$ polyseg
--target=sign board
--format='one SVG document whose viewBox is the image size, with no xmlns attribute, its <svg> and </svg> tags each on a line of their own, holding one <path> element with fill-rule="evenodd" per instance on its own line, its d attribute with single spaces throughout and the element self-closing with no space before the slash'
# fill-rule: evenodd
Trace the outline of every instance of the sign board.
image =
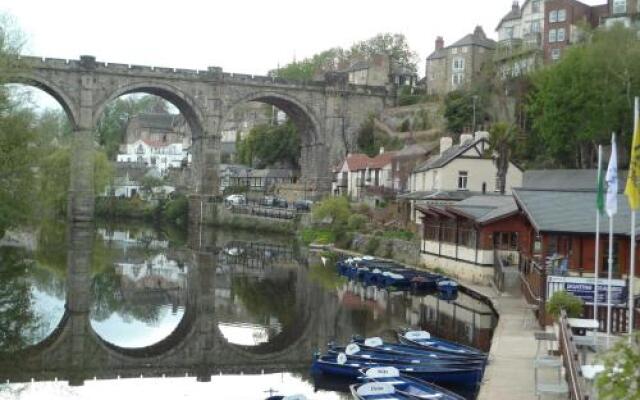
<svg viewBox="0 0 640 400">
<path fill-rule="evenodd" d="M 547 300 L 557 291 L 566 291 L 582 299 L 587 304 L 593 304 L 594 298 L 594 294 L 595 278 L 558 276 L 548 276 L 547 279 Z M 627 289 L 625 280 L 617 279 L 611 279 L 611 300 L 613 305 L 625 305 L 627 301 Z M 598 303 L 602 305 L 607 304 L 608 281 L 605 279 L 599 279 L 598 284 Z"/>
</svg>

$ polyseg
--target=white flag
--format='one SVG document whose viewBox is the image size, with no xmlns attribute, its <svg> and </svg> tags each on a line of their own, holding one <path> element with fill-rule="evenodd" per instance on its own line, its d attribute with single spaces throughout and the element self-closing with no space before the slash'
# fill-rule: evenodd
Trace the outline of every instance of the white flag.
<svg viewBox="0 0 640 400">
<path fill-rule="evenodd" d="M 618 207 L 617 203 L 618 193 L 617 161 L 617 152 L 615 138 L 615 134 L 612 134 L 611 154 L 605 179 L 607 184 L 606 211 L 609 217 L 614 216 L 617 212 Z"/>
</svg>

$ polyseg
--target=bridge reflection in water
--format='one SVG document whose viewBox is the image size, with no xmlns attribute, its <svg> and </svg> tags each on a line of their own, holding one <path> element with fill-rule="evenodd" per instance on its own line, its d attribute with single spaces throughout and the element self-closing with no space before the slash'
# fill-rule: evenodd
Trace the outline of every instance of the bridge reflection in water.
<svg viewBox="0 0 640 400">
<path fill-rule="evenodd" d="M 362 287 L 342 280 L 331 268 L 322 267 L 302 248 L 292 244 L 291 238 L 243 237 L 213 230 L 192 231 L 185 242 L 161 239 L 154 233 L 133 235 L 128 231 L 97 229 L 92 225 L 75 224 L 67 228 L 68 246 L 63 314 L 55 329 L 40 341 L 21 348 L 4 349 L 0 354 L 0 381 L 19 382 L 63 380 L 74 386 L 83 385 L 87 380 L 150 377 L 194 377 L 200 382 L 210 382 L 215 375 L 262 374 L 309 370 L 312 353 L 333 340 L 345 341 L 353 334 L 393 336 L 393 329 L 404 326 L 423 326 L 432 330 L 457 333 L 456 339 L 488 348 L 495 317 L 487 306 L 463 296 L 455 302 L 445 302 L 430 296 L 415 296 Z M 160 333 L 140 334 L 141 326 L 159 329 Z"/>
</svg>

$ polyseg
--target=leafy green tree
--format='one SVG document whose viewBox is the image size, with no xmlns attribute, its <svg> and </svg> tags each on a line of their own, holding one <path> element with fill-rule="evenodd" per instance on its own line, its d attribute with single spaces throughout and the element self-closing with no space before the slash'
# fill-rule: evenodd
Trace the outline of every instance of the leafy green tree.
<svg viewBox="0 0 640 400">
<path fill-rule="evenodd" d="M 626 339 L 619 341 L 602 357 L 605 369 L 602 373 L 598 374 L 596 380 L 596 385 L 598 392 L 598 398 L 604 400 L 632 400 L 640 399 L 640 334 L 636 333 L 632 340 L 629 343 Z"/>
<path fill-rule="evenodd" d="M 589 34 L 589 39 L 566 50 L 560 61 L 534 75 L 532 82 L 533 87 L 528 102 L 529 119 L 533 121 L 533 133 L 540 145 L 538 153 L 547 154 L 556 161 L 556 166 L 579 168 L 591 168 L 595 165 L 598 144 L 607 143 L 612 132 L 618 132 L 621 151 L 629 146 L 633 121 L 633 95 L 640 92 L 640 43 L 637 39 L 637 30 L 618 26 L 605 30 L 598 30 Z"/>
<path fill-rule="evenodd" d="M 498 185 L 499 185 L 498 189 L 503 196 L 505 194 L 506 186 L 506 178 L 510 162 L 517 142 L 518 130 L 515 125 L 502 122 L 493 125 L 490 131 L 490 135 L 489 139 L 490 147 L 494 154 L 494 158 L 497 169 Z"/>
<path fill-rule="evenodd" d="M 388 56 L 390 61 L 393 65 L 400 66 L 415 72 L 417 71 L 417 54 L 411 49 L 404 34 L 380 33 L 372 38 L 356 43 L 351 47 L 349 56 L 351 60 L 362 57 L 369 59 L 378 54 L 384 54 Z"/>
<path fill-rule="evenodd" d="M 344 197 L 329 197 L 314 205 L 312 213 L 314 221 L 322 221 L 326 219 L 330 220 L 331 225 L 337 228 L 344 228 L 348 223 L 349 217 L 351 213 L 348 200 Z"/>
<path fill-rule="evenodd" d="M 141 96 L 127 96 L 119 98 L 107 105 L 102 116 L 98 122 L 97 133 L 98 143 L 105 148 L 108 159 L 114 160 L 119 150 L 119 146 L 124 143 L 127 125 L 130 118 L 138 114 L 145 113 L 169 113 L 169 106 L 167 102 L 160 97 L 148 95 Z"/>
<path fill-rule="evenodd" d="M 444 114 L 446 121 L 446 127 L 449 132 L 458 133 L 462 133 L 466 130 L 472 130 L 474 114 L 474 96 L 476 96 L 475 105 L 476 126 L 489 118 L 486 108 L 486 98 L 480 95 L 476 92 L 461 90 L 456 90 L 447 94 L 444 100 L 445 109 Z"/>
<path fill-rule="evenodd" d="M 66 215 L 69 184 L 71 153 L 71 148 L 67 146 L 56 149 L 42 160 L 42 166 L 38 175 L 38 179 L 40 188 L 39 195 L 40 202 L 44 205 L 43 210 L 50 212 L 52 217 Z M 104 152 L 96 150 L 95 154 L 94 173 L 94 190 L 96 194 L 102 193 L 113 176 L 113 166 L 108 160 Z"/>
<path fill-rule="evenodd" d="M 280 163 L 284 163 L 294 167 L 298 166 L 300 154 L 300 142 L 299 135 L 295 126 L 291 120 L 281 125 L 259 125 L 254 127 L 245 138 L 238 144 L 238 158 L 242 163 L 260 168 L 271 166 Z"/>
<path fill-rule="evenodd" d="M 373 37 L 353 44 L 349 50 L 338 47 L 329 49 L 300 61 L 295 61 L 275 70 L 269 71 L 270 75 L 292 80 L 305 81 L 312 80 L 317 73 L 335 71 L 357 60 L 371 60 L 374 56 L 382 54 L 387 55 L 392 65 L 402 67 L 413 72 L 417 71 L 417 54 L 409 46 L 406 38 L 403 34 L 381 33 Z"/>
</svg>

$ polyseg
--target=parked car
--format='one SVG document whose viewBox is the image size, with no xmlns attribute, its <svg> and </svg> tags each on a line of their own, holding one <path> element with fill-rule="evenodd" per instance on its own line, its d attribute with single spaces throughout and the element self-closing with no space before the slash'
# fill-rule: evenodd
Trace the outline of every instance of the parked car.
<svg viewBox="0 0 640 400">
<path fill-rule="evenodd" d="M 288 208 L 288 202 L 286 199 L 280 198 L 276 198 L 275 197 L 273 206 L 275 207 L 284 208 Z"/>
<path fill-rule="evenodd" d="M 271 207 L 274 206 L 274 203 L 276 199 L 274 196 L 264 196 L 259 202 L 260 205 Z"/>
<path fill-rule="evenodd" d="M 311 200 L 296 200 L 294 204 L 294 208 L 298 211 L 310 211 L 311 207 L 313 203 Z"/>
<path fill-rule="evenodd" d="M 233 194 L 226 197 L 225 198 L 225 203 L 231 205 L 240 205 L 245 204 L 247 203 L 246 196 L 243 194 Z"/>
</svg>

